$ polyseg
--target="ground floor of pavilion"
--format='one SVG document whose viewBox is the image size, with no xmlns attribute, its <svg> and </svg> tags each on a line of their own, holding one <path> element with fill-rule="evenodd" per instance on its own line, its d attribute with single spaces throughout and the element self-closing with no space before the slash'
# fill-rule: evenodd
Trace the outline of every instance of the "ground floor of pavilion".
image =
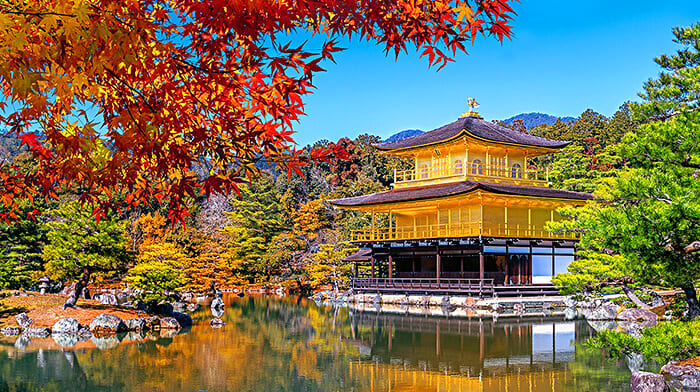
<svg viewBox="0 0 700 392">
<path fill-rule="evenodd" d="M 353 289 L 358 292 L 421 294 L 456 294 L 480 296 L 505 295 L 551 294 L 558 293 L 551 284 L 553 276 L 567 271 L 569 265 L 575 258 L 575 240 L 493 238 L 473 237 L 469 238 L 450 238 L 430 240 L 378 241 L 356 243 L 363 249 L 346 260 L 353 262 Z"/>
</svg>

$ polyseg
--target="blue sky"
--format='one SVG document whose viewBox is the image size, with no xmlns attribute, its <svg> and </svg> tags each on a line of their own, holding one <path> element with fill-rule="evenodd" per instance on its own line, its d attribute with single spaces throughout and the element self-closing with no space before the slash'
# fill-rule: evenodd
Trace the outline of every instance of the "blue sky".
<svg viewBox="0 0 700 392">
<path fill-rule="evenodd" d="M 493 38 L 478 39 L 467 55 L 460 55 L 439 72 L 428 68 L 427 59 L 419 59 L 418 53 L 409 51 L 395 60 L 393 55 L 385 56 L 381 48 L 372 44 L 353 42 L 342 43 L 348 49 L 335 55 L 337 64 L 325 63 L 326 72 L 315 77 L 316 90 L 305 98 L 307 115 L 296 126 L 296 141 L 302 146 L 321 139 L 335 140 L 341 137 L 369 133 L 385 137 L 405 129 L 430 130 L 455 120 L 465 110 L 467 97 L 475 97 L 481 105 L 479 112 L 488 120 L 507 118 L 519 113 L 536 111 L 561 116 L 576 116 L 589 108 L 609 116 L 625 101 L 635 100 L 645 81 L 660 72 L 653 58 L 663 53 L 671 53 L 679 47 L 672 42 L 672 28 L 700 21 L 700 1 L 575 1 L 524 0 L 515 6 L 514 37 L 501 45 Z"/>
</svg>

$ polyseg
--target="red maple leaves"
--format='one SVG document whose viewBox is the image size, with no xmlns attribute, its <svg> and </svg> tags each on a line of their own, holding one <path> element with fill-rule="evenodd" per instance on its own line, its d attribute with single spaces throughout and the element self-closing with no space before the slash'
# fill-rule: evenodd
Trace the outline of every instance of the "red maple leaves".
<svg viewBox="0 0 700 392">
<path fill-rule="evenodd" d="M 345 156 L 341 149 L 304 151 L 294 148 L 293 125 L 305 111 L 303 97 L 311 91 L 314 74 L 323 71 L 322 64 L 340 50 L 336 37 L 353 37 L 382 44 L 387 52 L 397 54 L 411 47 L 419 49 L 431 65 L 444 66 L 457 51 L 465 51 L 464 44 L 479 35 L 491 35 L 500 40 L 510 35 L 511 0 L 449 1 L 408 0 L 359 2 L 347 0 L 282 2 L 271 0 L 187 0 L 182 2 L 101 0 L 80 3 L 72 0 L 32 0 L 0 6 L 0 60 L 0 87 L 6 102 L 0 120 L 31 154 L 35 162 L 30 171 L 7 163 L 0 165 L 0 220 L 16 219 L 19 201 L 36 196 L 55 197 L 59 188 L 78 184 L 82 200 L 93 204 L 98 219 L 110 210 L 156 202 L 168 204 L 173 223 L 186 217 L 187 198 L 237 190 L 238 183 L 257 173 L 261 159 L 296 174 L 311 161 Z M 294 30 L 328 36 L 328 41 L 316 50 L 286 42 Z"/>
</svg>

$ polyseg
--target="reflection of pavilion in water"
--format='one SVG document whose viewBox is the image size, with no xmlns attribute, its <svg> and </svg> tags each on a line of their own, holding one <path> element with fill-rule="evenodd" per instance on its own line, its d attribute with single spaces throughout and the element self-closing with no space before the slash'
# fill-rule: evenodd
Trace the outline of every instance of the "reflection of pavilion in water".
<svg viewBox="0 0 700 392">
<path fill-rule="evenodd" d="M 401 316 L 383 314 L 355 313 L 352 320 L 353 342 L 358 345 L 363 353 L 371 357 L 371 362 L 364 360 L 353 364 L 355 371 L 384 372 L 401 371 L 403 375 L 416 373 L 411 377 L 444 374 L 486 380 L 525 376 L 536 379 L 544 375 L 565 374 L 567 363 L 572 360 L 575 349 L 574 343 L 592 335 L 592 331 L 585 322 L 570 322 L 550 318 L 524 319 L 456 319 Z"/>
</svg>

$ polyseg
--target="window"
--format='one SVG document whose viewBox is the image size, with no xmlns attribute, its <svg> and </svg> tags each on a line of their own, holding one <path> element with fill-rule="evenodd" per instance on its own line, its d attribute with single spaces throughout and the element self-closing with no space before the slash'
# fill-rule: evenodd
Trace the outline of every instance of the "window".
<svg viewBox="0 0 700 392">
<path fill-rule="evenodd" d="M 516 178 L 521 178 L 522 175 L 521 168 L 520 164 L 516 163 L 512 165 L 511 176 L 511 177 Z"/>
<path fill-rule="evenodd" d="M 420 178 L 423 179 L 427 179 L 429 174 L 429 168 L 427 164 L 423 164 L 420 168 Z"/>
<path fill-rule="evenodd" d="M 476 174 L 481 175 L 483 174 L 482 165 L 481 161 L 477 159 L 478 160 L 474 160 L 472 166 L 472 174 Z"/>
<path fill-rule="evenodd" d="M 454 174 L 463 174 L 463 161 L 461 160 L 456 160 L 454 163 Z"/>
</svg>

